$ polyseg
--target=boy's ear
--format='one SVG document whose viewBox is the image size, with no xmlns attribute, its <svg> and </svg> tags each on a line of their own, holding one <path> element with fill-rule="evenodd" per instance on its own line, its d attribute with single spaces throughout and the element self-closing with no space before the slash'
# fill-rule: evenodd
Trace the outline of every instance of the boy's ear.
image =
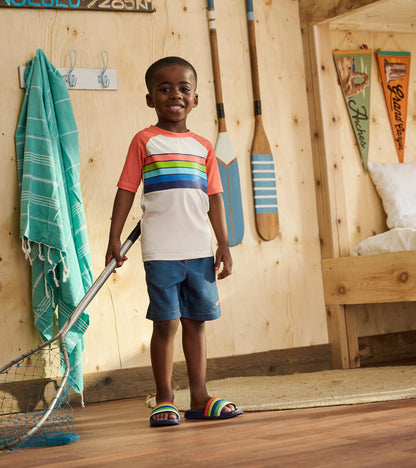
<svg viewBox="0 0 416 468">
<path fill-rule="evenodd" d="M 193 99 L 194 103 L 194 107 L 196 107 L 198 104 L 198 95 L 196 92 L 194 95 L 194 101 Z"/>
<path fill-rule="evenodd" d="M 152 96 L 150 94 L 146 94 L 146 102 L 148 106 L 149 107 L 153 108 L 155 107 L 153 101 Z"/>
</svg>

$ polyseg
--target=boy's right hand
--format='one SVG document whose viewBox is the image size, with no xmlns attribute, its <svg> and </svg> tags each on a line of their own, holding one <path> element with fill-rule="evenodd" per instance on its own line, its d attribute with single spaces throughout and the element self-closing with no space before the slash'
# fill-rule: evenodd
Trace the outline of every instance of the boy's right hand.
<svg viewBox="0 0 416 468">
<path fill-rule="evenodd" d="M 124 261 L 128 260 L 126 256 L 122 257 L 120 256 L 121 242 L 120 240 L 109 241 L 105 259 L 105 263 L 106 265 L 114 258 L 116 261 L 116 268 L 118 268 L 122 266 L 124 262 Z M 116 270 L 112 271 L 115 272 Z"/>
</svg>

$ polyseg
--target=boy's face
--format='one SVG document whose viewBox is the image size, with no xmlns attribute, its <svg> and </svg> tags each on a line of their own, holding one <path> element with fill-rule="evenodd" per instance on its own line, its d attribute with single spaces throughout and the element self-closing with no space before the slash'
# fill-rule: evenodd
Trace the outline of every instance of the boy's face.
<svg viewBox="0 0 416 468">
<path fill-rule="evenodd" d="M 180 65 L 170 65 L 157 70 L 154 75 L 152 82 L 151 92 L 146 95 L 146 100 L 149 107 L 155 108 L 158 118 L 157 126 L 165 130 L 182 133 L 187 131 L 186 122 L 187 116 L 193 108 L 197 106 L 198 102 L 198 96 L 196 93 L 196 86 L 194 74 L 190 69 Z"/>
</svg>

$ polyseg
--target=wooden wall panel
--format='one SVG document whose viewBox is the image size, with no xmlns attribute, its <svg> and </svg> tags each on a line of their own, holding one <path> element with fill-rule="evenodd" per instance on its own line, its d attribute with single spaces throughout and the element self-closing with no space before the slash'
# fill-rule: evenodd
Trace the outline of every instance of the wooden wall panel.
<svg viewBox="0 0 416 468">
<path fill-rule="evenodd" d="M 157 12 L 152 14 L 47 11 L 2 9 L 0 17 L 0 51 L 2 59 L 2 84 L 0 95 L 3 111 L 0 116 L 1 173 L 0 242 L 0 355 L 5 362 L 37 342 L 30 307 L 30 270 L 21 250 L 19 238 L 19 211 L 14 143 L 14 132 L 24 93 L 18 86 L 17 66 L 26 64 L 40 46 L 54 66 L 69 66 L 69 49 L 77 50 L 77 67 L 101 67 L 101 49 L 109 51 L 109 67 L 118 70 L 118 91 L 70 91 L 80 136 L 81 162 L 81 178 L 94 272 L 98 275 L 103 268 L 111 212 L 117 181 L 130 140 L 136 131 L 155 122 L 154 112 L 145 105 L 144 71 L 151 62 L 165 55 L 179 55 L 191 61 L 198 70 L 199 105 L 189 116 L 189 127 L 215 142 L 217 130 L 205 1 L 185 0 L 171 1 L 156 1 Z M 224 99 L 229 133 L 239 157 L 245 221 L 245 237 L 241 245 L 233 248 L 234 274 L 219 284 L 223 315 L 222 319 L 207 325 L 208 353 L 211 358 L 273 350 L 324 344 L 328 343 L 320 267 L 320 254 L 298 6 L 297 1 L 255 2 L 256 28 L 264 124 L 274 153 L 278 180 L 281 231 L 278 239 L 263 243 L 256 234 L 249 162 L 249 154 L 254 126 L 246 24 L 245 3 L 239 0 L 216 3 L 218 37 Z M 131 367 L 148 366 L 151 323 L 145 319 L 147 299 L 139 242 L 129 253 L 129 261 L 107 283 L 90 306 L 91 324 L 86 334 L 86 362 L 84 369 L 87 373 Z M 125 230 L 126 236 L 141 214 L 138 196 Z M 175 360 L 183 359 L 179 335 L 175 346 Z"/>
</svg>

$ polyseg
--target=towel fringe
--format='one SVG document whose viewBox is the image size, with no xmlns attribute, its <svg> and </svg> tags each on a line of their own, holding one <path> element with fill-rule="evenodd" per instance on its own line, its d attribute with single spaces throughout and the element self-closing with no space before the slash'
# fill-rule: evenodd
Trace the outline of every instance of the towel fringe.
<svg viewBox="0 0 416 468">
<path fill-rule="evenodd" d="M 52 273 L 53 280 L 56 287 L 60 287 L 60 282 L 57 276 L 56 271 L 57 265 L 62 264 L 62 282 L 66 282 L 69 278 L 70 274 L 70 269 L 69 262 L 65 254 L 60 250 L 38 242 L 33 241 L 22 235 L 22 248 L 26 261 L 27 259 L 32 267 L 33 263 L 33 259 L 37 256 L 42 261 L 47 261 L 52 267 L 47 271 Z M 52 250 L 59 252 L 60 260 L 54 265 L 50 255 Z M 45 287 L 46 295 L 49 299 L 50 295 L 46 286 L 47 284 L 47 279 L 45 275 Z"/>
<path fill-rule="evenodd" d="M 61 262 L 63 266 L 62 282 L 63 281 L 64 283 L 68 279 L 70 274 L 70 270 L 69 263 L 66 263 L 65 260 L 64 255 L 63 257 L 62 251 L 58 251 L 60 252 Z"/>
<path fill-rule="evenodd" d="M 50 258 L 51 247 L 48 247 L 47 255 L 47 259 L 50 265 L 51 264 L 53 263 L 51 259 Z"/>
<path fill-rule="evenodd" d="M 42 253 L 42 244 L 39 244 L 39 252 L 38 256 L 41 261 L 44 261 L 45 259 L 44 255 Z"/>
<path fill-rule="evenodd" d="M 24 237 L 22 237 L 22 249 L 25 255 L 25 259 L 28 260 L 29 260 L 30 265 L 32 265 L 32 260 L 30 255 L 31 251 L 31 248 L 29 240 L 28 240 Z"/>
<path fill-rule="evenodd" d="M 50 270 L 51 272 L 52 270 L 53 278 L 54 282 L 56 287 L 59 287 L 60 285 L 58 279 L 56 275 L 56 267 L 58 265 L 54 265 L 56 266 Z"/>
</svg>

